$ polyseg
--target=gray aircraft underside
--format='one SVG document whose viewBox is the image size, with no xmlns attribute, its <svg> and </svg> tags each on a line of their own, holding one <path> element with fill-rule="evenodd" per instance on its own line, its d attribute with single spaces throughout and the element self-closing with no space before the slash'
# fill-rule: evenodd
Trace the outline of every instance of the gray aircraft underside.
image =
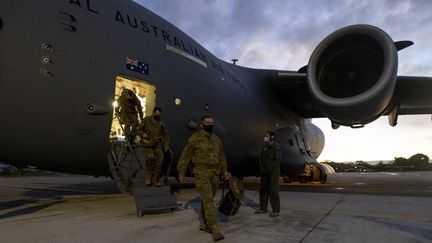
<svg viewBox="0 0 432 243">
<path fill-rule="evenodd" d="M 180 30 L 157 15 L 131 1 L 97 0 L 2 0 L 0 4 L 0 126 L 0 160 L 19 166 L 32 165 L 42 169 L 92 175 L 109 175 L 107 160 L 116 78 L 120 76 L 143 81 L 156 87 L 156 102 L 163 110 L 163 117 L 172 138 L 171 146 L 176 161 L 189 136 L 194 132 L 194 124 L 199 123 L 201 115 L 210 114 L 216 119 L 216 132 L 223 140 L 230 169 L 236 175 L 255 175 L 263 136 L 266 131 L 276 131 L 283 150 L 282 174 L 294 176 L 301 172 L 306 161 L 315 162 L 324 147 L 324 136 L 320 129 L 309 122 L 308 118 L 328 117 L 336 128 L 340 125 L 356 127 L 364 125 L 388 113 L 390 124 L 395 125 L 399 114 L 432 114 L 432 80 L 428 77 L 397 77 L 397 51 L 413 44 L 407 41 L 395 43 L 386 33 L 375 27 L 367 25 L 348 26 L 333 33 L 323 40 L 311 56 L 309 64 L 297 71 L 261 70 L 242 67 L 221 61 Z M 138 64 L 136 69 L 126 68 L 130 59 Z"/>
</svg>

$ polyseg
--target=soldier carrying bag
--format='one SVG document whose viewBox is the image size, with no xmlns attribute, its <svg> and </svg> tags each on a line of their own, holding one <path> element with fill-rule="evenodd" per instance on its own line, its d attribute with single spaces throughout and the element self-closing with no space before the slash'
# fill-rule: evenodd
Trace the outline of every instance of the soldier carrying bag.
<svg viewBox="0 0 432 243">
<path fill-rule="evenodd" d="M 218 208 L 220 212 L 228 216 L 234 216 L 238 211 L 241 204 L 241 200 L 244 196 L 244 188 L 242 182 L 236 177 L 232 176 L 229 181 L 228 186 L 229 184 L 228 190 L 226 194 L 224 194 L 225 185 L 225 181 L 223 184 L 223 188 L 221 201 L 219 202 L 219 206 Z"/>
</svg>

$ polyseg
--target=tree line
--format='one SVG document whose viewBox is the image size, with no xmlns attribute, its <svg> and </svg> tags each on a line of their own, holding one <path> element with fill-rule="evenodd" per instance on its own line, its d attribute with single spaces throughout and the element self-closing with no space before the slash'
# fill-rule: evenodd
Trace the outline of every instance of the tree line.
<svg viewBox="0 0 432 243">
<path fill-rule="evenodd" d="M 322 163 L 328 164 L 334 168 L 336 172 L 360 172 L 383 171 L 432 171 L 432 165 L 429 161 L 429 158 L 426 154 L 418 153 L 408 158 L 400 157 L 395 157 L 394 160 L 387 163 L 381 161 L 374 165 L 373 165 L 361 160 L 355 162 L 345 163 L 336 162 L 330 161 L 323 161 Z"/>
</svg>

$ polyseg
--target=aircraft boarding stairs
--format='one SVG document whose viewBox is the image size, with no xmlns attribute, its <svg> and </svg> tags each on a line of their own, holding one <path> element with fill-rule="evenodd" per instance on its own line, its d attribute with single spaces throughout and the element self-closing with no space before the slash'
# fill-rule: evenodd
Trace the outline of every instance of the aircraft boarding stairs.
<svg viewBox="0 0 432 243">
<path fill-rule="evenodd" d="M 126 193 L 133 194 L 134 196 L 136 207 L 138 217 L 142 217 L 144 213 L 151 213 L 168 210 L 172 211 L 178 206 L 176 196 L 168 183 L 168 177 L 172 161 L 172 152 L 170 149 L 168 168 L 166 172 L 161 176 L 160 180 L 163 180 L 163 186 L 158 187 L 146 186 L 144 178 L 145 160 L 145 155 L 143 151 L 140 147 L 134 147 L 127 141 L 120 141 L 114 140 L 110 142 L 110 152 L 108 155 L 108 161 L 112 176 L 118 187 L 122 193 Z"/>
</svg>

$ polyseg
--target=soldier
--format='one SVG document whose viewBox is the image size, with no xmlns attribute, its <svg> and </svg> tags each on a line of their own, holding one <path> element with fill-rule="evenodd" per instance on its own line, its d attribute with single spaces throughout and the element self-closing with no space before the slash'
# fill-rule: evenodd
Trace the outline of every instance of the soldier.
<svg viewBox="0 0 432 243">
<path fill-rule="evenodd" d="M 260 208 L 254 213 L 259 214 L 267 213 L 267 206 L 269 198 L 272 209 L 272 213 L 269 214 L 270 217 L 275 217 L 279 216 L 280 208 L 279 188 L 280 168 L 281 153 L 280 146 L 275 143 L 275 132 L 268 132 L 264 138 L 265 145 L 262 150 L 260 161 L 261 182 L 260 187 Z"/>
<path fill-rule="evenodd" d="M 311 180 L 315 182 L 321 181 L 321 172 L 319 168 L 316 164 L 312 164 L 310 165 L 311 167 L 311 172 L 312 170 L 311 176 Z"/>
<path fill-rule="evenodd" d="M 310 166 L 309 162 L 305 162 L 305 169 L 304 176 L 306 180 L 307 181 L 311 181 L 311 164 Z"/>
<path fill-rule="evenodd" d="M 193 172 L 195 177 L 195 182 L 197 190 L 201 197 L 200 226 L 200 230 L 211 233 L 214 241 L 223 240 L 224 236 L 220 230 L 218 223 L 213 199 L 217 191 L 219 184 L 219 176 L 222 172 L 224 180 L 228 180 L 231 176 L 227 169 L 227 163 L 222 143 L 219 137 L 213 133 L 213 125 L 214 121 L 212 117 L 208 116 L 204 116 L 201 120 L 201 125 L 202 129 L 193 134 L 189 139 L 181 155 L 177 168 L 179 175 L 179 182 L 183 184 L 186 170 L 191 160 L 194 166 Z"/>
<path fill-rule="evenodd" d="M 159 178 L 162 166 L 165 151 L 166 153 L 169 149 L 169 145 L 170 139 L 165 125 L 161 118 L 162 114 L 162 109 L 159 107 L 155 107 L 151 116 L 145 118 L 142 122 L 140 131 L 141 133 L 143 150 L 146 157 L 145 175 L 145 182 L 147 186 L 153 185 L 156 186 L 161 186 L 163 185 L 159 182 Z"/>
<path fill-rule="evenodd" d="M 137 134 L 137 130 L 139 125 L 138 116 L 142 122 L 143 117 L 143 113 L 141 103 L 135 94 L 131 90 L 124 88 L 121 95 L 117 100 L 118 104 L 115 110 L 116 114 L 120 121 L 120 123 L 124 123 L 124 132 L 127 140 L 132 144 L 134 144 L 134 141 Z"/>
</svg>

